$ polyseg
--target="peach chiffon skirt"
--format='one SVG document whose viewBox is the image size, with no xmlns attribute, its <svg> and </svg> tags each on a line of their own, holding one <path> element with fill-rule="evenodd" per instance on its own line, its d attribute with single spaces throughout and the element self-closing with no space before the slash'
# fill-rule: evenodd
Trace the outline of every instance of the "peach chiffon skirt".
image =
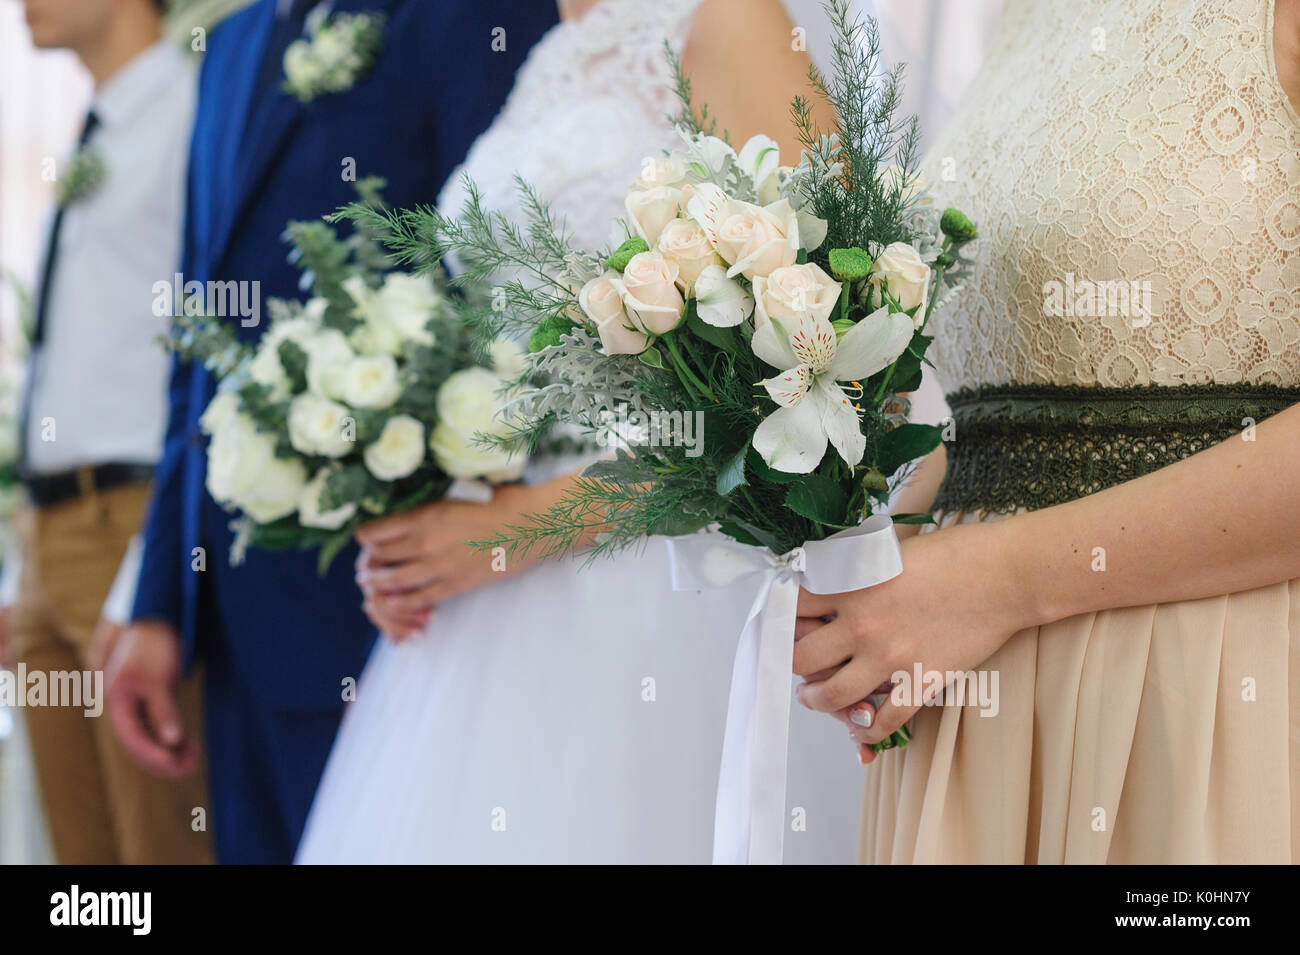
<svg viewBox="0 0 1300 955">
<path fill-rule="evenodd" d="M 1253 590 L 1189 602 L 1127 608 L 1082 615 L 1017 633 L 981 667 L 999 672 L 999 713 L 983 718 L 975 705 L 923 708 L 913 720 L 914 739 L 905 750 L 886 752 L 868 767 L 859 860 L 868 863 L 1300 863 L 1300 579 Z M 939 526 L 982 519 L 983 515 L 940 516 Z"/>
</svg>

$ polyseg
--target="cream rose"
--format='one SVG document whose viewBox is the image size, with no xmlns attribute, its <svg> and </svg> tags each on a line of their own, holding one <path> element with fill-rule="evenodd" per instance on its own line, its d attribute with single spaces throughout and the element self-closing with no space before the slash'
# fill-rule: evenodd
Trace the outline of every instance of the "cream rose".
<svg viewBox="0 0 1300 955">
<path fill-rule="evenodd" d="M 680 188 L 686 181 L 686 166 L 680 155 L 674 153 L 668 156 L 644 157 L 642 164 L 642 170 L 633 187 L 645 190 L 663 186 Z"/>
<path fill-rule="evenodd" d="M 656 245 L 664 228 L 678 216 L 682 209 L 683 195 L 680 189 L 667 186 L 657 186 L 649 189 L 629 191 L 625 199 L 625 210 L 635 233 L 645 240 L 652 248 Z"/>
<path fill-rule="evenodd" d="M 356 514 L 357 503 L 349 501 L 338 507 L 328 511 L 321 510 L 321 498 L 324 492 L 326 482 L 333 472 L 331 468 L 321 468 L 303 489 L 298 502 L 298 520 L 304 526 L 332 530 L 338 530 Z"/>
<path fill-rule="evenodd" d="M 755 278 L 753 284 L 756 307 L 762 316 L 779 320 L 805 315 L 818 320 L 829 319 L 834 311 L 841 292 L 841 285 L 817 265 L 810 263 L 784 267 L 774 271 L 768 276 Z"/>
<path fill-rule="evenodd" d="M 685 307 L 685 302 L 677 283 L 680 272 L 679 266 L 657 251 L 638 253 L 628 263 L 622 278 L 624 307 L 636 326 L 651 334 L 664 334 L 680 324 Z"/>
<path fill-rule="evenodd" d="M 442 306 L 444 301 L 427 276 L 419 276 L 398 272 L 389 274 L 375 301 L 373 321 L 390 323 L 406 339 L 422 345 L 433 345 L 435 336 L 428 326 L 430 320 Z"/>
<path fill-rule="evenodd" d="M 425 448 L 425 429 L 421 422 L 409 415 L 395 415 L 387 421 L 378 439 L 367 446 L 363 454 L 364 463 L 370 472 L 377 478 L 384 481 L 395 481 L 410 475 L 419 467 L 424 458 Z"/>
<path fill-rule="evenodd" d="M 679 218 L 669 223 L 660 234 L 657 250 L 668 260 L 679 267 L 677 283 L 685 296 L 691 296 L 698 276 L 708 266 L 723 262 L 714 250 L 704 230 L 692 220 Z"/>
<path fill-rule="evenodd" d="M 287 422 L 291 445 L 301 453 L 336 458 L 342 456 L 352 449 L 354 424 L 346 407 L 328 399 L 312 394 L 305 394 L 297 397 L 291 402 Z"/>
<path fill-rule="evenodd" d="M 479 444 L 478 435 L 504 436 L 509 433 L 507 424 L 496 417 L 501 401 L 500 392 L 505 383 L 500 376 L 486 369 L 474 367 L 461 370 L 451 375 L 439 390 L 437 397 L 438 423 L 430 439 L 430 448 L 439 466 L 453 478 L 466 479 L 485 478 L 491 481 L 513 480 L 520 475 L 526 462 L 524 453 L 492 445 Z"/>
<path fill-rule="evenodd" d="M 752 281 L 756 276 L 767 275 L 778 268 L 795 264 L 800 246 L 798 215 L 785 199 L 762 208 L 748 203 L 730 200 L 724 209 L 716 235 L 716 247 L 721 256 L 731 266 L 727 275 L 742 274 Z"/>
<path fill-rule="evenodd" d="M 610 270 L 586 283 L 579 293 L 579 305 L 586 316 L 595 326 L 606 354 L 638 354 L 646 349 L 650 338 L 642 331 L 631 327 L 631 320 L 624 309 L 622 280 L 617 272 Z"/>
<path fill-rule="evenodd" d="M 309 391 L 317 395 L 328 398 L 340 398 L 342 393 L 342 377 L 345 370 L 356 354 L 342 332 L 332 328 L 326 328 L 300 343 L 307 355 L 306 377 Z"/>
<path fill-rule="evenodd" d="M 878 288 L 883 281 L 891 295 L 899 301 L 903 311 L 909 311 L 914 307 L 913 321 L 919 327 L 924 319 L 930 280 L 930 269 L 911 245 L 897 241 L 887 246 L 875 260 L 870 281 Z"/>
<path fill-rule="evenodd" d="M 401 396 L 401 384 L 395 359 L 389 354 L 370 356 L 359 356 L 352 359 L 343 370 L 341 377 L 341 396 L 351 407 L 382 409 L 390 406 Z"/>
</svg>

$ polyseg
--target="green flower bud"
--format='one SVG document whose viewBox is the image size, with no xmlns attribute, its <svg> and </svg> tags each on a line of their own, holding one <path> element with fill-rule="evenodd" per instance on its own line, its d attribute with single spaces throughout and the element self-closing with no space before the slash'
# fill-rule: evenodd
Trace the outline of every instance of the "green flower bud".
<svg viewBox="0 0 1300 955">
<path fill-rule="evenodd" d="M 832 249 L 829 253 L 829 265 L 834 276 L 840 280 L 852 282 L 864 279 L 871 274 L 873 263 L 871 258 L 866 251 L 860 248 L 854 247 L 850 248 Z"/>
<path fill-rule="evenodd" d="M 563 316 L 556 315 L 549 317 L 540 323 L 530 334 L 528 342 L 528 351 L 533 354 L 548 347 L 560 344 L 561 337 L 575 326 L 574 322 Z"/>
<path fill-rule="evenodd" d="M 978 237 L 978 232 L 976 228 L 966 215 L 956 208 L 947 208 L 942 215 L 940 225 L 942 232 L 955 242 L 965 242 L 970 241 Z"/>
<path fill-rule="evenodd" d="M 624 241 L 607 260 L 607 267 L 621 273 L 634 256 L 649 250 L 648 242 L 639 237 L 633 237 Z"/>
<path fill-rule="evenodd" d="M 937 268 L 950 269 L 955 263 L 955 258 L 951 253 L 943 252 L 937 256 L 933 264 Z"/>
<path fill-rule="evenodd" d="M 867 490 L 871 490 L 884 491 L 889 489 L 888 481 L 884 474 L 876 467 L 870 467 L 863 476 L 862 481 L 862 486 Z"/>
</svg>

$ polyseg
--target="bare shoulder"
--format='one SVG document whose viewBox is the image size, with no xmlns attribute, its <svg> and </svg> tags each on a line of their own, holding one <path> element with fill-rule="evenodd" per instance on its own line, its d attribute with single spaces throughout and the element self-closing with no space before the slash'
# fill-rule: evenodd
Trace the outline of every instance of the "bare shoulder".
<svg viewBox="0 0 1300 955">
<path fill-rule="evenodd" d="M 728 130 L 734 142 L 742 142 L 754 133 L 765 132 L 777 139 L 788 162 L 797 157 L 798 149 L 789 115 L 790 98 L 797 93 L 809 93 L 807 77 L 810 62 L 803 42 L 780 0 L 703 0 L 694 15 L 682 59 L 699 101 L 709 104 L 720 125 Z"/>
<path fill-rule="evenodd" d="M 1300 0 L 1274 0 L 1275 5 L 1273 45 L 1275 65 L 1280 83 L 1294 107 L 1300 112 Z"/>
</svg>

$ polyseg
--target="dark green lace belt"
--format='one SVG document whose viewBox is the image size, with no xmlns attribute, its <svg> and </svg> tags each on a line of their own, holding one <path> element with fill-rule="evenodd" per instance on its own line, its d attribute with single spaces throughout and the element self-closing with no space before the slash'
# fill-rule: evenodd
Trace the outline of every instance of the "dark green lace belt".
<svg viewBox="0 0 1300 955">
<path fill-rule="evenodd" d="M 947 397 L 954 421 L 947 437 L 948 471 L 936 500 L 936 509 L 1008 513 L 1021 508 L 1036 509 L 1076 499 L 1148 473 L 1199 452 L 1300 401 L 1300 388 L 1258 385 L 1144 386 L 1124 388 L 1042 385 L 1009 385 L 964 389 Z"/>
</svg>

